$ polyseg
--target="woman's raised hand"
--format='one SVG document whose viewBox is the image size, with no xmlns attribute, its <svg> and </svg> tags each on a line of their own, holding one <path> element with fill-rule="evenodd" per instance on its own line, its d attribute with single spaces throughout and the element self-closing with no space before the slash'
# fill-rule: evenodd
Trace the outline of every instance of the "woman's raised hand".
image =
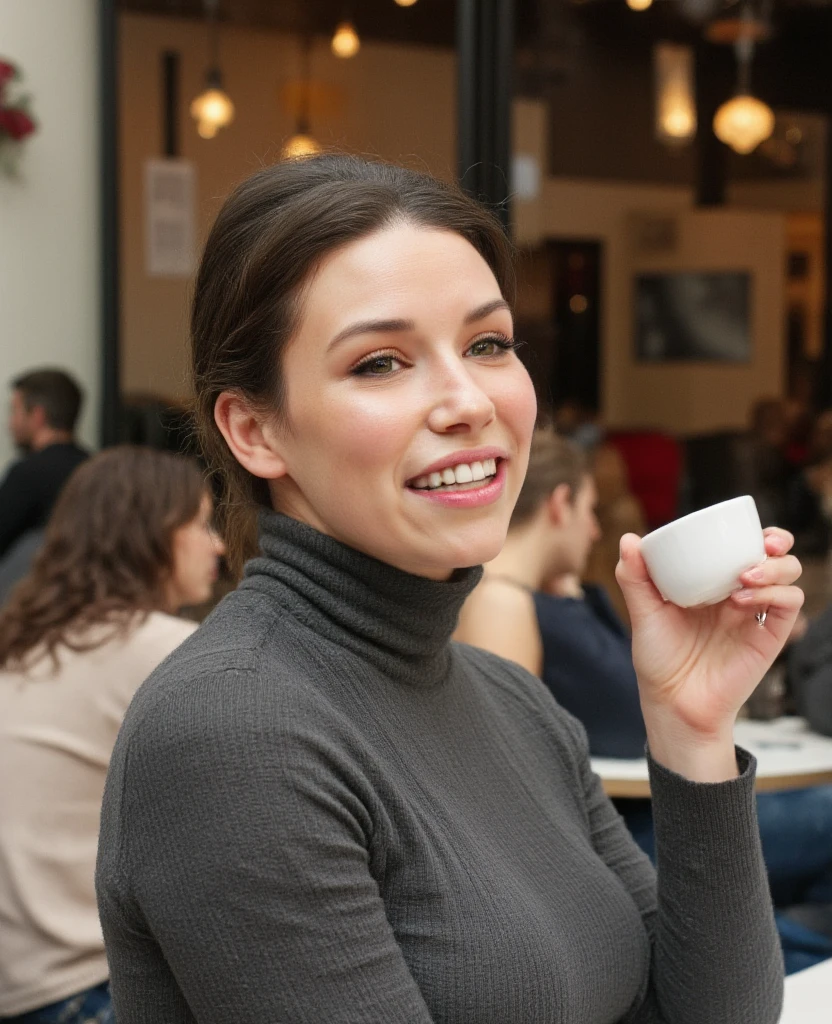
<svg viewBox="0 0 832 1024">
<path fill-rule="evenodd" d="M 767 560 L 741 576 L 743 588 L 718 605 L 686 610 L 664 601 L 650 579 L 637 536 L 629 533 L 621 539 L 621 555 L 616 574 L 629 610 L 633 632 L 633 656 L 652 757 L 668 767 L 701 781 L 718 781 L 736 774 L 732 734 L 738 711 L 752 693 L 788 639 L 803 602 L 803 592 L 793 585 L 802 572 L 799 561 L 790 553 L 794 538 L 784 530 L 771 528 L 764 531 Z"/>
</svg>

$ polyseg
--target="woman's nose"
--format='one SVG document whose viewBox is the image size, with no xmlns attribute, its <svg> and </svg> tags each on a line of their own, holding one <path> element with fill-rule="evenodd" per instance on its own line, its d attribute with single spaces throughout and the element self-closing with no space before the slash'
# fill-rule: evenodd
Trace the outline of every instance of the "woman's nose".
<svg viewBox="0 0 832 1024">
<path fill-rule="evenodd" d="M 435 393 L 436 398 L 429 417 L 429 427 L 439 433 L 470 430 L 477 431 L 486 426 L 495 417 L 495 406 L 489 395 L 481 388 L 464 367 L 460 366 L 443 374 L 435 384 Z"/>
</svg>

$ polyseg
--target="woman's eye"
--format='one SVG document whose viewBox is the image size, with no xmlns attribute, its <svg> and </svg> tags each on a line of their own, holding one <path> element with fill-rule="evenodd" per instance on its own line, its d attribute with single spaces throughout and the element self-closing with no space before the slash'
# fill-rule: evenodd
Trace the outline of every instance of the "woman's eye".
<svg viewBox="0 0 832 1024">
<path fill-rule="evenodd" d="M 492 337 L 481 338 L 473 343 L 468 350 L 471 355 L 476 356 L 494 356 L 506 351 L 513 349 L 515 346 L 514 342 L 510 339 L 503 337 L 492 336 Z"/>
<path fill-rule="evenodd" d="M 401 367 L 400 361 L 391 355 L 375 356 L 355 367 L 352 372 L 354 375 L 381 376 L 389 374 Z"/>
</svg>

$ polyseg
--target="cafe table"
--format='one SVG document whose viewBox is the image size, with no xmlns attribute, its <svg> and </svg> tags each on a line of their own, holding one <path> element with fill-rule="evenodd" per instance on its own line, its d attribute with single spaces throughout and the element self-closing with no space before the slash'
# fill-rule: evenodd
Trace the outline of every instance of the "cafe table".
<svg viewBox="0 0 832 1024">
<path fill-rule="evenodd" d="M 820 964 L 787 977 L 785 981 L 784 1006 L 780 1024 L 829 1024 L 832 1014 L 829 1007 L 832 1000 L 832 960 L 827 960 Z"/>
<path fill-rule="evenodd" d="M 752 752 L 758 761 L 756 783 L 758 791 L 769 791 L 795 789 L 832 782 L 832 738 L 813 733 L 802 719 L 794 717 L 784 717 L 771 721 L 741 720 L 736 723 L 735 736 L 737 744 Z M 592 768 L 601 779 L 607 796 L 619 798 L 642 798 L 650 796 L 647 764 L 645 758 L 633 759 L 592 758 Z"/>
</svg>

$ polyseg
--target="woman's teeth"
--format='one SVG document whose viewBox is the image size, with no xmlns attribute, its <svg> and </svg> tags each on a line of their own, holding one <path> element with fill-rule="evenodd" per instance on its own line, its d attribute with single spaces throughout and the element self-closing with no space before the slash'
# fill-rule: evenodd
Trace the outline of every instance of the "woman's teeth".
<svg viewBox="0 0 832 1024">
<path fill-rule="evenodd" d="M 469 464 L 459 464 L 452 468 L 447 468 L 441 471 L 421 476 L 410 482 L 409 487 L 416 489 L 432 489 L 477 483 L 495 476 L 497 471 L 496 459 L 488 459 L 481 461 L 476 461 Z"/>
</svg>

